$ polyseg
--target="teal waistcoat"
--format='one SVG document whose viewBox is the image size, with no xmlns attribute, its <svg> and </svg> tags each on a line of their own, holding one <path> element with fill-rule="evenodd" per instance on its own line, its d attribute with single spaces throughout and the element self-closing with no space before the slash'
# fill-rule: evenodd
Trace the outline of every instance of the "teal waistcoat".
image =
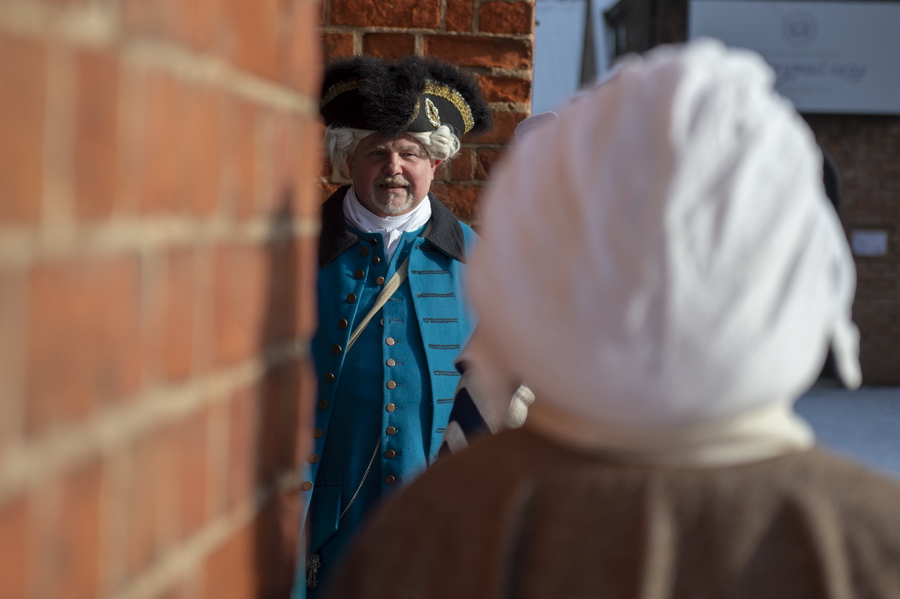
<svg viewBox="0 0 900 599">
<path fill-rule="evenodd" d="M 323 204 L 318 291 L 319 327 L 311 345 L 318 382 L 313 449 L 301 492 L 309 552 L 322 564 L 317 574 L 320 585 L 309 596 L 316 597 L 364 517 L 383 497 L 418 474 L 437 457 L 459 376 L 453 362 L 475 325 L 463 302 L 462 281 L 466 258 L 476 236 L 432 196 L 431 230 L 425 238 L 419 237 L 420 231 L 405 234 L 391 262 L 386 259 L 382 237 L 350 229 L 343 217 L 344 187 Z M 408 255 L 408 278 L 370 323 L 348 353 L 346 347 L 352 330 L 371 307 L 381 289 Z M 306 581 L 305 563 L 297 563 L 294 598 L 302 597 Z"/>
</svg>

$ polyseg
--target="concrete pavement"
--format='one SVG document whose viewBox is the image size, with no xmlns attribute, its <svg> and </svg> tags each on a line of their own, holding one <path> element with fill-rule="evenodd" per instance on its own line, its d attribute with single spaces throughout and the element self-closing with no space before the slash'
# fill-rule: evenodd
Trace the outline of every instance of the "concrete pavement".
<svg viewBox="0 0 900 599">
<path fill-rule="evenodd" d="M 900 479 L 900 387 L 864 387 L 856 391 L 850 391 L 826 382 L 820 382 L 804 395 L 795 405 L 796 411 L 811 423 L 819 442 L 838 453 L 857 459 L 876 469 Z"/>
</svg>

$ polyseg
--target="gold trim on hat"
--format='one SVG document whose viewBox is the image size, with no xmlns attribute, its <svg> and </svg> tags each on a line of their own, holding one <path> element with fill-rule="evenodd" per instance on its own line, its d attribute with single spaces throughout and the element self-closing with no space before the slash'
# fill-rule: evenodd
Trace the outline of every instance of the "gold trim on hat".
<svg viewBox="0 0 900 599">
<path fill-rule="evenodd" d="M 426 116 L 431 125 L 438 129 L 441 125 L 439 111 L 437 107 L 431 100 L 432 99 L 425 97 L 425 104 Z"/>
<path fill-rule="evenodd" d="M 474 119 L 470 107 L 465 101 L 460 93 L 451 87 L 430 80 L 425 83 L 424 93 L 429 94 L 443 98 L 451 102 L 460 113 L 464 123 L 464 129 L 463 133 L 466 133 L 474 127 Z"/>
<path fill-rule="evenodd" d="M 320 104 L 320 108 L 324 108 L 325 105 L 339 95 L 348 91 L 350 91 L 361 88 L 360 79 L 347 79 L 349 80 L 342 81 L 330 87 L 322 99 Z"/>
</svg>

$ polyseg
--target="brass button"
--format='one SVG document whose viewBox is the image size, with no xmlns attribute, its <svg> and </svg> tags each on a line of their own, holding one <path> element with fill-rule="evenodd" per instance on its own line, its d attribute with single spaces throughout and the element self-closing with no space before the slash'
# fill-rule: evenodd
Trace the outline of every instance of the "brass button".
<svg viewBox="0 0 900 599">
<path fill-rule="evenodd" d="M 320 458 L 318 454 L 312 454 L 309 458 L 309 462 L 313 464 L 318 463 Z"/>
<path fill-rule="evenodd" d="M 387 450 L 385 453 L 385 457 L 388 459 L 393 459 L 397 454 L 397 452 L 393 450 Z"/>
<path fill-rule="evenodd" d="M 332 373 L 327 373 L 324 378 L 326 382 L 330 383 L 334 382 L 336 378 L 334 374 Z"/>
<path fill-rule="evenodd" d="M 351 293 L 346 296 L 346 301 L 349 303 L 355 303 L 357 299 L 356 295 L 352 293 Z"/>
<path fill-rule="evenodd" d="M 389 338 L 386 338 L 385 342 L 388 346 L 392 346 L 395 344 L 395 340 L 391 337 L 387 337 Z"/>
<path fill-rule="evenodd" d="M 302 488 L 304 491 L 308 491 L 312 489 L 313 485 L 314 484 L 310 481 L 306 481 L 302 484 Z"/>
<path fill-rule="evenodd" d="M 386 429 L 386 433 L 389 435 L 394 435 L 397 431 L 398 433 L 398 429 L 393 426 L 388 426 Z"/>
<path fill-rule="evenodd" d="M 393 403 L 388 403 L 385 407 L 386 411 L 389 412 L 393 412 L 396 408 L 395 404 Z"/>
<path fill-rule="evenodd" d="M 375 281 L 377 285 L 383 285 L 385 281 L 385 278 L 381 276 L 380 276 L 376 278 L 376 281 Z"/>
<path fill-rule="evenodd" d="M 389 367 L 393 367 L 396 365 L 396 361 L 395 360 L 391 358 L 386 361 L 387 366 Z"/>
<path fill-rule="evenodd" d="M 371 238 L 369 241 L 373 246 L 378 244 L 378 242 L 377 238 Z"/>
<path fill-rule="evenodd" d="M 396 388 L 397 384 L 393 381 L 388 381 L 386 385 L 388 389 L 392 390 Z"/>
<path fill-rule="evenodd" d="M 323 410 L 327 409 L 329 404 L 326 400 L 320 400 L 318 404 L 318 408 L 322 410 Z"/>
<path fill-rule="evenodd" d="M 393 475 L 389 475 L 385 478 L 385 482 L 389 485 L 393 484 L 396 480 L 396 479 Z"/>
<path fill-rule="evenodd" d="M 380 320 L 380 325 L 383 326 L 384 326 L 384 320 L 382 317 Z"/>
<path fill-rule="evenodd" d="M 314 430 L 313 434 L 314 438 L 318 439 L 323 437 L 324 433 L 323 429 L 318 428 Z"/>
<path fill-rule="evenodd" d="M 376 255 L 373 259 L 373 264 L 376 265 L 380 264 L 381 260 L 381 258 L 377 256 Z"/>
<path fill-rule="evenodd" d="M 364 278 L 365 274 L 363 270 L 359 269 L 354 272 L 354 278 L 358 280 Z"/>
<path fill-rule="evenodd" d="M 339 355 L 342 351 L 342 347 L 339 345 L 334 345 L 331 350 L 334 355 Z"/>
<path fill-rule="evenodd" d="M 364 257 L 368 256 L 370 253 L 370 249 L 367 247 L 362 247 L 360 251 L 360 255 Z"/>
<path fill-rule="evenodd" d="M 340 319 L 337 324 L 338 328 L 342 329 L 346 328 L 349 324 L 348 320 L 344 319 Z"/>
</svg>

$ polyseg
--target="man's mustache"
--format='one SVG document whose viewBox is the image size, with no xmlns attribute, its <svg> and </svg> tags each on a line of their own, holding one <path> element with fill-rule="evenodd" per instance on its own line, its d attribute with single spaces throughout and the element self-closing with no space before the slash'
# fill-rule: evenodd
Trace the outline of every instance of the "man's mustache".
<svg viewBox="0 0 900 599">
<path fill-rule="evenodd" d="M 410 185 L 409 181 L 402 177 L 389 177 L 380 180 L 376 184 L 382 187 L 409 187 Z"/>
</svg>

